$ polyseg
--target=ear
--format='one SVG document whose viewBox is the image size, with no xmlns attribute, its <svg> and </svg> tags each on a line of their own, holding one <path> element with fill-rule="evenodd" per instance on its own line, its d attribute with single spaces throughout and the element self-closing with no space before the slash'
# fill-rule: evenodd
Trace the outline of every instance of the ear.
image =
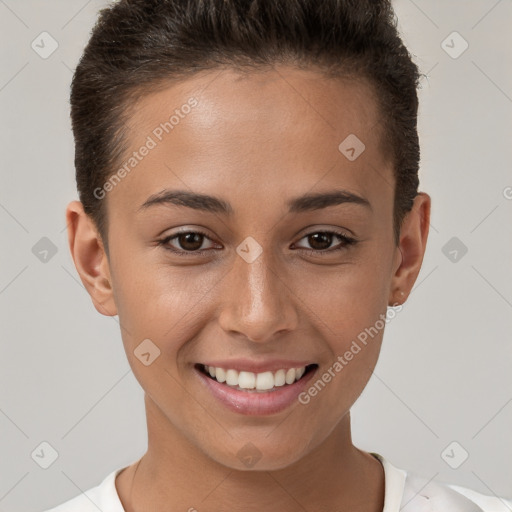
<svg viewBox="0 0 512 512">
<path fill-rule="evenodd" d="M 66 218 L 68 233 L 68 241 L 70 250 L 74 263 L 82 282 L 89 294 L 97 311 L 106 316 L 114 316 L 118 313 L 114 300 L 109 264 L 102 240 L 92 219 L 85 213 L 82 203 L 78 201 L 72 201 L 66 208 Z"/>
<path fill-rule="evenodd" d="M 398 266 L 392 278 L 388 303 L 390 306 L 404 303 L 412 288 L 420 271 L 426 247 L 430 224 L 430 219 L 431 199 L 429 195 L 420 191 L 414 200 L 413 207 L 404 218 L 401 228 L 399 246 L 396 250 L 399 258 L 401 253 L 401 262 Z"/>
</svg>

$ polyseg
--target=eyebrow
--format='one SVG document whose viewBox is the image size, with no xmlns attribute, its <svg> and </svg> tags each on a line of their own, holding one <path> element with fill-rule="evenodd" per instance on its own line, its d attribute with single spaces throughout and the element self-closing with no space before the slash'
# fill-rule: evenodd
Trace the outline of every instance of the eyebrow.
<svg viewBox="0 0 512 512">
<path fill-rule="evenodd" d="M 210 195 L 182 190 L 164 190 L 160 192 L 152 195 L 140 206 L 139 210 L 145 210 L 154 205 L 175 205 L 194 209 L 211 213 L 218 213 L 228 215 L 232 215 L 234 211 L 231 205 L 223 199 Z M 360 205 L 372 211 L 372 207 L 370 203 L 366 198 L 345 190 L 334 190 L 327 192 L 308 193 L 287 201 L 287 205 L 289 209 L 289 213 L 299 213 L 317 210 L 346 203 Z"/>
</svg>

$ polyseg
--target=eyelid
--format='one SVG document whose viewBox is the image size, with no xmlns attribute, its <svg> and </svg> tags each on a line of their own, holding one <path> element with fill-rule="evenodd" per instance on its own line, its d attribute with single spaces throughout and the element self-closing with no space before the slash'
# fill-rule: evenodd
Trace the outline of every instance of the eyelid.
<svg viewBox="0 0 512 512">
<path fill-rule="evenodd" d="M 351 245 L 354 245 L 359 241 L 354 237 L 345 233 L 345 231 L 333 228 L 327 229 L 319 228 L 321 229 L 315 229 L 304 234 L 299 240 L 300 241 L 309 236 L 320 233 L 328 234 L 341 239 L 341 242 L 333 247 L 328 249 L 320 250 L 309 249 L 305 247 L 300 248 L 314 254 L 324 254 L 345 248 Z"/>
<path fill-rule="evenodd" d="M 311 234 L 323 232 L 333 233 L 350 238 L 357 238 L 354 232 L 347 228 L 338 226 L 312 224 L 308 226 L 299 231 L 300 238 L 302 238 Z M 304 233 L 301 236 L 300 233 Z"/>
<path fill-rule="evenodd" d="M 172 240 L 177 239 L 180 235 L 192 233 L 202 235 L 206 239 L 213 243 L 215 243 L 210 236 L 201 229 L 197 228 L 182 228 L 180 230 L 167 235 L 157 241 L 158 245 L 163 247 L 167 250 L 175 254 L 182 255 L 203 255 L 210 250 L 210 248 L 193 251 L 187 251 L 182 249 L 171 247 L 168 245 Z"/>
<path fill-rule="evenodd" d="M 299 249 L 306 252 L 311 255 L 322 255 L 334 253 L 339 250 L 347 249 L 350 246 L 357 244 L 358 239 L 346 233 L 347 230 L 342 228 L 326 227 L 319 227 L 307 226 L 311 229 L 299 237 L 298 242 L 311 235 L 321 233 L 328 234 L 341 239 L 341 242 L 330 248 L 321 250 L 311 249 L 299 246 Z M 202 256 L 211 251 L 211 248 L 204 249 L 193 251 L 189 251 L 169 246 L 169 242 L 177 238 L 183 234 L 196 234 L 201 235 L 206 239 L 215 244 L 214 240 L 201 228 L 194 227 L 189 228 L 182 228 L 158 240 L 158 245 L 171 252 L 179 256 Z"/>
</svg>

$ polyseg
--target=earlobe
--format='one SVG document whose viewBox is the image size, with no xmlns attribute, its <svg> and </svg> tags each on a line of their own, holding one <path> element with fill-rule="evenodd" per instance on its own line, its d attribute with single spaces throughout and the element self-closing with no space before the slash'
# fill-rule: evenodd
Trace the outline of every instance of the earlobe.
<svg viewBox="0 0 512 512">
<path fill-rule="evenodd" d="M 75 266 L 83 284 L 90 296 L 97 311 L 106 316 L 113 316 L 117 314 L 117 309 L 115 305 L 108 260 L 101 238 L 92 219 L 85 213 L 82 203 L 78 201 L 72 201 L 66 208 L 66 217 L 68 233 L 68 243 Z"/>
<path fill-rule="evenodd" d="M 405 301 L 413 286 L 421 269 L 429 232 L 431 199 L 429 195 L 421 191 L 415 198 L 413 206 L 410 212 L 405 217 L 401 227 L 399 247 L 397 249 L 401 254 L 401 262 L 396 269 L 393 276 L 388 304 L 393 305 L 401 304 Z"/>
</svg>

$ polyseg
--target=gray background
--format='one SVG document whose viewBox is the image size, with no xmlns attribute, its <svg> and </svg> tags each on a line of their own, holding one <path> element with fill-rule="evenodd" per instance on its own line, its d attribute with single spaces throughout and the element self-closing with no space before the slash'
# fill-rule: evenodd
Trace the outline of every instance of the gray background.
<svg viewBox="0 0 512 512">
<path fill-rule="evenodd" d="M 401 32 L 425 77 L 420 92 L 421 188 L 432 196 L 431 230 L 422 271 L 402 312 L 386 328 L 382 353 L 374 375 L 352 412 L 354 443 L 365 450 L 379 452 L 394 464 L 437 480 L 467 486 L 483 493 L 512 497 L 512 356 L 511 343 L 512 315 L 512 181 L 510 145 L 512 130 L 511 1 L 400 0 L 395 2 Z M 1 153 L 0 221 L 2 226 L 0 278 L 1 344 L 0 369 L 0 511 L 44 510 L 98 484 L 110 471 L 134 462 L 146 449 L 143 394 L 126 361 L 116 318 L 98 315 L 81 284 L 68 251 L 64 212 L 67 203 L 76 197 L 68 103 L 69 81 L 103 0 L 0 1 L 1 64 L 0 75 Z M 44 60 L 30 45 L 45 30 L 59 43 L 55 52 Z M 456 30 L 470 46 L 455 59 L 442 48 L 443 41 Z M 58 452 L 58 459 L 46 469 L 39 467 L 43 460 L 31 455 L 44 440 Z M 451 52 L 460 52 L 462 41 L 451 35 L 447 40 Z M 457 469 L 450 468 L 463 457 L 465 449 L 470 457 Z M 58 252 L 41 253 L 48 244 L 47 237 Z M 460 444 L 444 452 L 453 440 Z M 44 51 L 52 48 L 47 38 Z"/>
</svg>

